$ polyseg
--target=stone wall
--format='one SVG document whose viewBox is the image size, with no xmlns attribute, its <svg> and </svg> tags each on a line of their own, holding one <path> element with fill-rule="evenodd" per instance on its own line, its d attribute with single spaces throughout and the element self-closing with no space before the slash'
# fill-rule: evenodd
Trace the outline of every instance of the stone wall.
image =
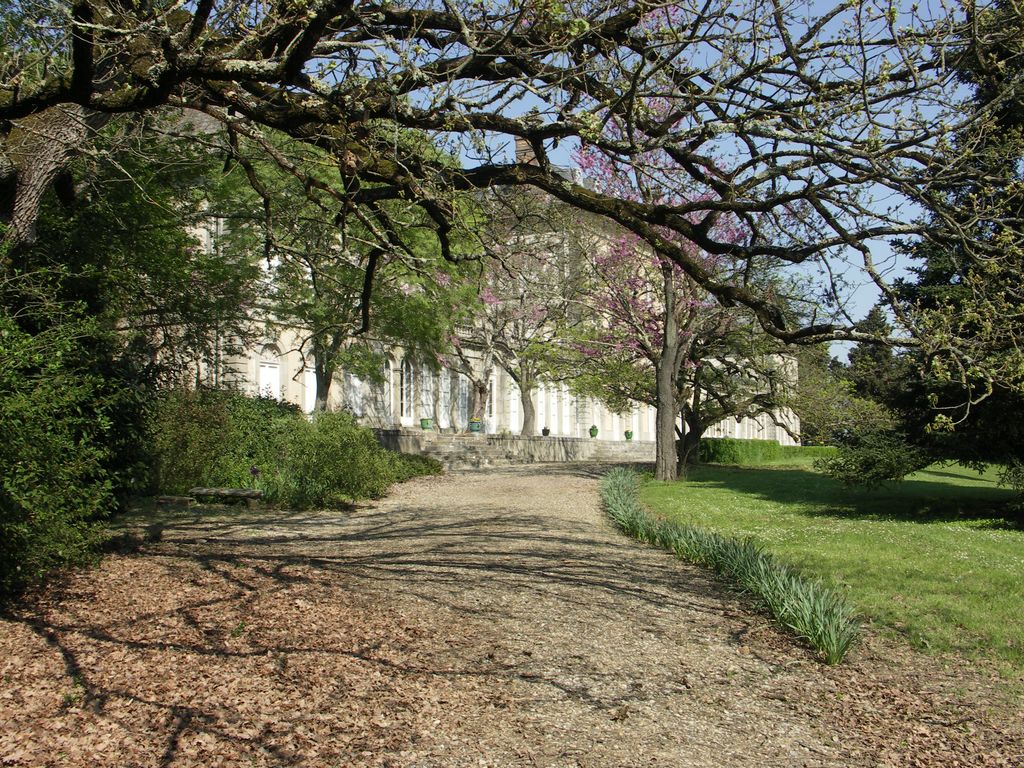
<svg viewBox="0 0 1024 768">
<path fill-rule="evenodd" d="M 481 467 L 544 462 L 578 462 L 589 461 L 612 462 L 654 462 L 656 445 L 651 441 L 614 441 L 554 436 L 542 437 L 525 437 L 508 435 L 454 434 L 425 430 L 375 429 L 380 443 L 390 450 L 411 454 L 425 455 L 438 460 L 448 469 Z"/>
</svg>

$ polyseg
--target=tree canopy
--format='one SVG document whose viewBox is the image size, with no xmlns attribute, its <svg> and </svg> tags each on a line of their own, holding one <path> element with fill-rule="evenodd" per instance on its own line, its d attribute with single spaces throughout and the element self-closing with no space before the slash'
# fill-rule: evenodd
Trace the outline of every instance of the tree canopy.
<svg viewBox="0 0 1024 768">
<path fill-rule="evenodd" d="M 720 301 L 748 306 L 767 331 L 787 341 L 865 338 L 842 311 L 840 277 L 853 268 L 893 299 L 883 266 L 875 263 L 871 244 L 882 237 L 914 237 L 924 230 L 913 205 L 948 214 L 957 203 L 938 193 L 978 175 L 969 152 L 944 152 L 967 127 L 991 124 L 1000 95 L 981 105 L 965 95 L 957 74 L 981 36 L 989 47 L 1000 44 L 1003 27 L 976 24 L 979 10 L 925 3 L 904 8 L 889 2 L 841 2 L 831 7 L 779 0 L 716 0 L 711 3 L 511 0 L 501 3 L 408 1 L 380 3 L 205 0 L 187 5 L 109 0 L 39 0 L 16 4 L 5 16 L 0 64 L 1 201 L 10 243 L 30 237 L 39 188 L 52 180 L 97 124 L 169 105 L 194 108 L 242 131 L 276 129 L 329 153 L 346 190 L 341 206 L 405 198 L 420 206 L 432 222 L 442 256 L 456 260 L 462 255 L 448 236 L 456 217 L 455 192 L 494 185 L 532 185 L 573 206 L 609 217 L 681 267 L 697 285 Z M 669 201 L 626 199 L 609 190 L 598 191 L 557 172 L 558 146 L 586 145 L 649 179 L 662 172 L 644 158 L 667 157 L 685 194 Z M 756 265 L 769 257 L 804 275 L 821 274 L 822 311 L 797 320 L 742 269 L 725 280 L 694 258 L 690 248 Z M 447 145 L 460 160 L 452 164 L 394 139 L 405 128 Z M 918 344 L 934 328 L 907 310 L 899 317 L 906 344 Z M 746 235 L 740 240 L 715 236 L 724 215 L 743 221 Z M 533 162 L 516 161 L 508 152 L 516 138 L 533 148 Z M 960 247 L 979 251 L 969 232 L 961 232 Z"/>
</svg>

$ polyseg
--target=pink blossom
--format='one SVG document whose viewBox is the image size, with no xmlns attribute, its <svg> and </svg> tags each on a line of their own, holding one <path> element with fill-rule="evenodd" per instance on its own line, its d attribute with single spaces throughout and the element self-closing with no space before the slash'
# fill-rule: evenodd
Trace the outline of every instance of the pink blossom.
<svg viewBox="0 0 1024 768">
<path fill-rule="evenodd" d="M 478 296 L 483 303 L 488 306 L 494 306 L 500 304 L 501 300 L 496 296 L 490 286 L 483 286 L 479 291 Z"/>
</svg>

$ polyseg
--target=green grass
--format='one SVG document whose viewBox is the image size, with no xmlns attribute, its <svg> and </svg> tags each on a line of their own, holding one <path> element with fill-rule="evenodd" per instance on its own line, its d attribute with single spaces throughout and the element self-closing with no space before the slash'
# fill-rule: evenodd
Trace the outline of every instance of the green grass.
<svg viewBox="0 0 1024 768">
<path fill-rule="evenodd" d="M 843 590 L 864 615 L 882 627 L 905 636 L 914 646 L 1006 662 L 1015 673 L 1024 672 L 1024 530 L 997 514 L 998 507 L 1012 497 L 1008 491 L 996 487 L 994 473 L 982 475 L 955 467 L 934 467 L 911 476 L 903 483 L 875 490 L 849 489 L 823 475 L 802 469 L 703 466 L 693 469 L 687 479 L 674 484 L 647 482 L 641 490 L 641 502 L 670 519 L 736 537 L 750 537 L 780 559 Z"/>
</svg>

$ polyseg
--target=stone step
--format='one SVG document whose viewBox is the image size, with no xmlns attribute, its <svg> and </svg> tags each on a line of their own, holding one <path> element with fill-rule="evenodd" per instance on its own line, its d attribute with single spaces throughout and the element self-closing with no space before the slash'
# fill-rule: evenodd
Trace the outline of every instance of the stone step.
<svg viewBox="0 0 1024 768">
<path fill-rule="evenodd" d="M 634 442 L 599 440 L 591 438 L 543 437 L 524 437 L 508 435 L 459 434 L 412 430 L 377 430 L 378 438 L 385 447 L 409 453 L 430 456 L 449 468 L 497 466 L 538 462 L 563 461 L 643 462 L 654 460 L 654 444 L 650 442 Z"/>
</svg>

